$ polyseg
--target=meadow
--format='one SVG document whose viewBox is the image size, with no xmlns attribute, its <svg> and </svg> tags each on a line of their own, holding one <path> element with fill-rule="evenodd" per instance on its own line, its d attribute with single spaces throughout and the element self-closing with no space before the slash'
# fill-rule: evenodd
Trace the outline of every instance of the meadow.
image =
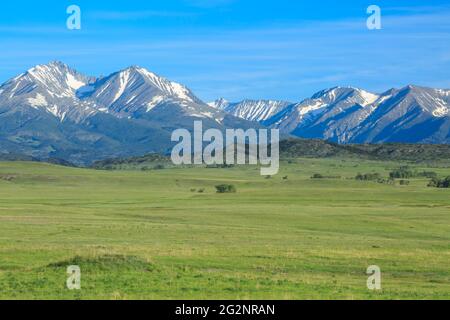
<svg viewBox="0 0 450 320">
<path fill-rule="evenodd" d="M 402 163 L 353 159 L 313 159 L 299 158 L 282 162 L 280 174 L 272 178 L 262 177 L 257 167 L 211 168 L 170 168 L 162 170 L 127 170 L 107 171 L 66 167 L 30 162 L 0 162 L 0 299 L 450 299 L 450 189 L 427 188 L 428 178 L 412 178 L 409 185 L 390 184 L 354 180 L 358 173 L 379 173 L 385 177 Z M 366 268 L 377 264 L 382 270 L 382 291 L 368 291 Z M 70 291 L 66 287 L 68 265 L 78 265 L 81 269 L 81 290 Z M 418 170 L 434 171 L 441 177 L 450 176 L 450 166 L 444 165 L 437 168 L 422 167 L 418 164 L 409 164 Z M 233 184 L 238 192 L 231 194 L 217 194 L 214 186 L 220 184 Z M 310 179 L 315 174 L 321 174 L 324 179 Z"/>
</svg>

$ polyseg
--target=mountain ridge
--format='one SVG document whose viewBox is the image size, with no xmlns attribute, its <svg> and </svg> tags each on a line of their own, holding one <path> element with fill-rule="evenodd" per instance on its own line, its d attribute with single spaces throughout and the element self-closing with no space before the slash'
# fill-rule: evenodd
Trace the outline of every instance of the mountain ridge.
<svg viewBox="0 0 450 320">
<path fill-rule="evenodd" d="M 265 118 L 257 119 L 262 125 L 279 129 L 283 133 L 303 138 L 316 139 L 321 139 L 343 144 L 354 143 L 382 143 L 386 142 L 423 143 L 450 143 L 450 90 L 438 89 L 409 85 L 399 89 L 391 89 L 379 94 L 353 87 L 335 87 L 317 92 L 313 96 L 298 103 L 284 104 L 278 111 Z M 252 119 L 249 114 L 241 111 L 243 102 L 231 103 L 223 99 L 211 104 L 246 120 Z M 262 114 L 271 107 L 265 102 L 270 100 L 256 100 L 252 105 L 259 105 L 262 110 L 255 111 L 251 114 Z"/>
<path fill-rule="evenodd" d="M 213 128 L 224 131 L 228 128 L 240 129 L 259 128 L 278 128 L 283 137 L 292 136 L 310 139 L 320 139 L 342 144 L 369 143 L 450 143 L 450 90 L 429 88 L 411 85 L 398 89 L 394 88 L 380 94 L 353 87 L 336 87 L 319 91 L 311 97 L 298 103 L 276 100 L 244 100 L 235 104 L 222 99 L 207 105 L 186 86 L 169 80 L 139 66 L 132 66 L 102 77 L 96 77 L 85 75 L 61 62 L 54 61 L 44 65 L 37 65 L 0 85 L 0 155 L 18 154 L 35 159 L 59 159 L 79 165 L 85 165 L 95 161 L 109 158 L 138 156 L 148 153 L 168 153 L 174 144 L 171 140 L 173 130 L 183 128 L 192 132 L 194 121 L 201 120 L 204 128 Z"/>
<path fill-rule="evenodd" d="M 78 165 L 85 165 L 94 161 L 111 157 L 140 155 L 151 152 L 167 152 L 173 145 L 171 134 L 174 129 L 184 128 L 192 131 L 194 121 L 202 119 L 205 127 L 218 129 L 223 131 L 227 128 L 237 127 L 245 129 L 256 127 L 254 123 L 233 116 L 209 106 L 198 98 L 187 87 L 159 76 L 141 67 L 133 66 L 103 77 L 85 76 L 61 62 L 51 62 L 46 65 L 38 65 L 0 85 L 0 154 L 15 153 L 39 159 L 56 158 L 66 160 Z"/>
</svg>

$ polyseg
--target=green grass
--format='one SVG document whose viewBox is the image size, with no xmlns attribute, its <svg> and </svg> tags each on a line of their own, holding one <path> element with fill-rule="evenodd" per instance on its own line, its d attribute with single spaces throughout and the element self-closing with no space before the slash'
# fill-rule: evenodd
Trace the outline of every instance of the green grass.
<svg viewBox="0 0 450 320">
<path fill-rule="evenodd" d="M 39 163 L 9 162 L 0 163 L 0 299 L 431 299 L 450 299 L 450 189 L 426 188 L 428 179 L 412 179 L 409 186 L 390 185 L 353 180 L 357 173 L 377 172 L 385 176 L 401 163 L 327 159 L 296 159 L 290 163 L 284 162 L 280 174 L 270 179 L 260 176 L 257 167 L 239 167 L 228 169 L 172 169 L 153 171 L 101 171 L 61 167 Z M 371 265 L 379 265 L 382 271 L 382 292 L 370 292 L 366 286 L 366 268 Z M 82 268 L 82 291 L 66 290 L 66 267 L 75 264 Z M 214 187 L 220 184 L 231 184 L 237 187 L 236 194 L 217 194 Z M 341 179 L 309 179 L 316 172 L 328 177 L 339 175 Z M 450 168 L 443 166 L 434 170 L 442 177 L 450 174 Z M 204 194 L 191 191 L 205 188 Z M 416 170 L 431 170 L 412 165 Z"/>
</svg>

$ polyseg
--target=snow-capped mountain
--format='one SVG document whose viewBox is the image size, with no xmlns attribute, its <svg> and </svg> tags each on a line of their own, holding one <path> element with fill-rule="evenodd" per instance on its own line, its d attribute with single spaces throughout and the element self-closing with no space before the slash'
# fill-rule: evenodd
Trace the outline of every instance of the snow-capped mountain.
<svg viewBox="0 0 450 320">
<path fill-rule="evenodd" d="M 318 92 L 311 98 L 300 103 L 291 105 L 262 123 L 267 126 L 279 128 L 283 132 L 306 138 L 319 138 L 341 143 L 413 142 L 436 143 L 450 143 L 449 127 L 450 115 L 450 90 L 443 90 L 411 86 L 400 89 L 393 89 L 381 94 L 375 94 L 357 88 L 347 87 L 338 87 Z"/>
<path fill-rule="evenodd" d="M 68 117 L 77 121 L 95 113 L 95 106 L 88 102 L 80 101 L 76 96 L 76 91 L 96 80 L 94 78 L 88 77 L 81 74 L 60 62 L 52 62 L 47 65 L 39 65 L 34 67 L 14 78 L 8 81 L 0 87 L 0 107 L 11 106 L 17 108 L 21 108 L 25 110 L 30 107 L 39 110 L 45 111 L 62 120 Z"/>
<path fill-rule="evenodd" d="M 334 130 L 338 130 L 337 135 L 341 139 L 340 127 L 344 129 L 343 135 L 346 137 L 352 129 L 348 122 L 342 123 L 335 128 L 336 118 L 341 118 L 351 114 L 358 110 L 369 110 L 371 105 L 379 99 L 379 96 L 360 89 L 348 87 L 338 87 L 318 92 L 309 99 L 307 99 L 300 103 L 291 105 L 281 112 L 268 119 L 264 124 L 276 127 L 285 133 L 292 133 L 295 135 L 308 135 L 309 128 L 315 129 L 317 126 L 323 124 L 323 139 L 328 139 L 332 140 Z M 303 128 L 304 132 L 299 133 Z M 341 143 L 347 142 L 340 140 Z"/>
<path fill-rule="evenodd" d="M 246 120 L 259 122 L 264 121 L 276 114 L 284 110 L 290 103 L 285 101 L 269 100 L 244 100 L 240 102 L 235 103 L 231 103 L 226 100 L 222 98 L 208 104 L 213 107 L 224 111 L 235 116 Z"/>
<path fill-rule="evenodd" d="M 140 67 L 131 67 L 101 78 L 86 76 L 60 62 L 53 62 L 46 65 L 37 65 L 0 86 L 0 153 L 20 154 L 41 159 L 58 158 L 79 164 L 112 157 L 140 155 L 151 152 L 167 152 L 173 144 L 170 137 L 173 130 L 181 128 L 192 130 L 194 120 L 202 120 L 205 128 L 216 128 L 223 131 L 228 128 L 239 128 L 244 129 L 266 127 L 279 128 L 283 134 L 309 138 L 319 138 L 341 143 L 375 143 L 384 142 L 437 143 L 450 143 L 450 90 L 409 86 L 377 94 L 353 87 L 338 87 L 321 91 L 310 98 L 295 104 L 282 101 L 258 100 L 247 100 L 237 103 L 231 103 L 222 99 L 208 105 L 200 100 L 194 93 L 184 86 L 166 79 Z"/>
<path fill-rule="evenodd" d="M 140 67 L 131 67 L 113 74 L 79 90 L 78 97 L 84 100 L 89 99 L 106 108 L 100 110 L 112 113 L 118 116 L 131 116 L 136 113 L 148 112 L 161 103 L 170 100 L 176 100 L 186 105 L 191 104 L 204 104 L 191 91 L 182 85 L 168 80 Z"/>
<path fill-rule="evenodd" d="M 0 86 L 0 104 L 5 105 L 19 105 L 47 111 L 62 121 L 66 120 L 81 121 L 90 116 L 97 113 L 107 113 L 119 118 L 124 117 L 132 118 L 141 114 L 149 112 L 159 105 L 166 103 L 177 103 L 185 108 L 185 112 L 199 117 L 220 118 L 221 112 L 214 108 L 208 107 L 187 88 L 180 84 L 168 80 L 140 67 L 131 67 L 100 79 L 85 76 L 60 62 L 52 62 L 47 65 L 39 65 Z"/>
<path fill-rule="evenodd" d="M 382 95 L 378 102 L 370 107 L 373 109 L 362 123 L 361 121 L 360 127 L 352 142 L 389 142 L 393 141 L 408 142 L 439 143 L 450 143 L 450 90 L 446 90 L 427 88 L 415 86 L 408 86 L 401 89 L 390 90 Z"/>
<path fill-rule="evenodd" d="M 59 62 L 52 62 L 46 65 L 39 65 L 12 79 L 0 86 L 0 153 L 22 154 L 40 158 L 56 157 L 76 163 L 83 164 L 108 157 L 138 155 L 150 152 L 166 152 L 173 144 L 170 138 L 172 131 L 179 128 L 192 129 L 195 120 L 202 120 L 205 127 L 223 130 L 231 127 L 246 128 L 255 127 L 254 123 L 232 116 L 221 110 L 208 106 L 183 85 L 168 80 L 140 67 L 131 67 L 102 78 L 88 77 Z"/>
<path fill-rule="evenodd" d="M 208 104 L 208 105 L 214 108 L 218 109 L 223 110 L 229 106 L 230 104 L 230 102 L 223 98 L 221 98 L 209 103 Z"/>
</svg>

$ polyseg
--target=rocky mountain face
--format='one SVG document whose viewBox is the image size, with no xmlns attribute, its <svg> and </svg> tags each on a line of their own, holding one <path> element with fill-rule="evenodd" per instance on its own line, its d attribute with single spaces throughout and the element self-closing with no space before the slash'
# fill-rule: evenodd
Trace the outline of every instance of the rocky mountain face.
<svg viewBox="0 0 450 320">
<path fill-rule="evenodd" d="M 255 120 L 266 126 L 280 129 L 282 133 L 305 138 L 316 138 L 343 144 L 356 143 L 375 143 L 394 142 L 417 143 L 450 143 L 450 90 L 434 89 L 415 86 L 409 86 L 399 89 L 392 89 L 381 94 L 371 93 L 361 89 L 349 87 L 338 87 L 321 91 L 310 98 L 295 104 L 280 104 L 278 110 L 270 114 L 270 106 L 261 102 L 252 104 L 259 107 L 244 109 L 252 112 L 241 112 L 240 103 L 233 104 L 221 102 L 221 109 L 244 119 Z M 259 114 L 271 116 L 254 117 Z"/>
<path fill-rule="evenodd" d="M 216 108 L 224 111 L 237 117 L 251 121 L 256 121 L 260 122 L 268 119 L 278 113 L 282 111 L 292 103 L 284 101 L 270 100 L 244 100 L 240 102 L 236 103 L 231 103 L 222 98 L 211 103 L 209 105 Z"/>
<path fill-rule="evenodd" d="M 227 128 L 245 128 L 256 127 L 254 123 L 235 117 L 223 111 L 209 106 L 198 98 L 187 88 L 180 84 L 168 80 L 140 67 L 131 67 L 102 78 L 88 77 L 59 62 L 53 62 L 46 65 L 39 65 L 12 79 L 0 86 L 0 153 L 4 155 L 11 154 L 21 154 L 39 159 L 58 158 L 82 165 L 106 158 L 139 155 L 152 152 L 167 152 L 173 144 L 170 140 L 172 131 L 181 127 L 192 131 L 194 120 L 202 120 L 205 127 L 223 130 Z"/>
<path fill-rule="evenodd" d="M 60 62 L 53 62 L 46 65 L 38 65 L 10 80 L 0 86 L 0 158 L 8 158 L 14 154 L 35 159 L 59 159 L 82 165 L 107 158 L 137 156 L 150 152 L 167 153 L 174 144 L 170 141 L 172 130 L 184 128 L 192 131 L 195 120 L 202 120 L 205 128 L 216 128 L 223 131 L 228 128 L 243 129 L 265 127 L 281 129 L 282 136 L 322 139 L 342 144 L 398 142 L 409 143 L 450 143 L 450 90 L 435 89 L 413 86 L 390 90 L 377 94 L 353 87 L 338 87 L 321 91 L 299 103 L 265 100 L 245 100 L 234 104 L 222 99 L 210 104 L 205 103 L 186 87 L 159 76 L 141 67 L 134 66 L 100 78 L 86 76 Z"/>
</svg>

